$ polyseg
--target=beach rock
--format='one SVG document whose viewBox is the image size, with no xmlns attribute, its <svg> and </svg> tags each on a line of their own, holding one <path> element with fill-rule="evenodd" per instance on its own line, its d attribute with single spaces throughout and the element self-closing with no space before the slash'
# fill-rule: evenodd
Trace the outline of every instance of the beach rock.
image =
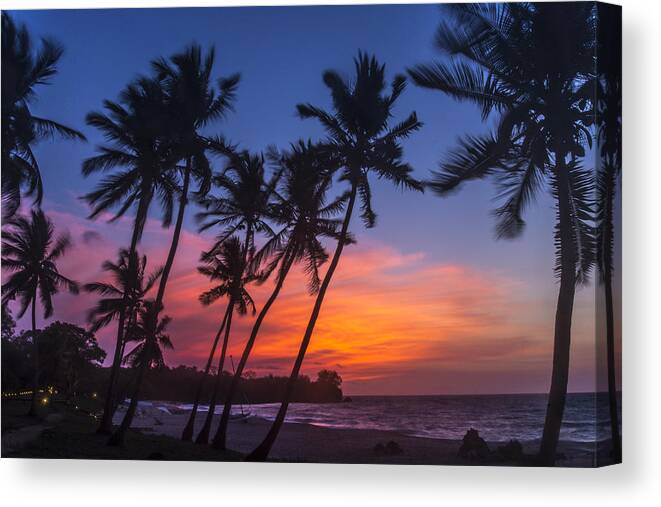
<svg viewBox="0 0 661 507">
<path fill-rule="evenodd" d="M 523 448 L 520 442 L 514 439 L 503 445 L 498 447 L 497 452 L 499 456 L 503 459 L 507 461 L 513 461 L 518 462 L 522 460 L 523 456 Z"/>
<path fill-rule="evenodd" d="M 485 440 L 479 436 L 477 429 L 470 428 L 463 438 L 462 444 L 458 452 L 458 457 L 474 460 L 487 458 L 490 454 L 489 448 Z"/>
<path fill-rule="evenodd" d="M 385 447 L 386 451 L 386 454 L 391 455 L 398 455 L 403 454 L 403 450 L 397 442 L 391 440 L 387 443 Z"/>
<path fill-rule="evenodd" d="M 403 450 L 400 445 L 396 442 L 391 440 L 385 444 L 381 442 L 377 443 L 373 449 L 373 451 L 376 455 L 381 456 L 385 455 L 390 456 L 398 455 L 403 454 Z"/>
</svg>

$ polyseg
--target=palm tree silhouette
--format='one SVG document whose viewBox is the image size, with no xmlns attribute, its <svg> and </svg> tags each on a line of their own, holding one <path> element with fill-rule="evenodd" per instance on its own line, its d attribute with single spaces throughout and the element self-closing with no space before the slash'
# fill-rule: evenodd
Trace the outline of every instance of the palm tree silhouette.
<svg viewBox="0 0 661 507">
<path fill-rule="evenodd" d="M 20 302 L 19 318 L 23 316 L 31 304 L 31 315 L 34 371 L 33 377 L 32 399 L 29 415 L 36 415 L 39 379 L 38 340 L 36 325 L 36 312 L 37 298 L 39 298 L 44 310 L 44 318 L 49 318 L 53 312 L 52 297 L 63 289 L 74 294 L 78 294 L 78 283 L 60 274 L 57 267 L 57 262 L 71 246 L 71 240 L 67 233 L 54 238 L 54 228 L 52 223 L 42 210 L 32 210 L 30 219 L 15 215 L 2 232 L 2 268 L 12 274 L 2 286 L 2 305 L 17 298 Z"/>
<path fill-rule="evenodd" d="M 597 71 L 599 78 L 597 109 L 597 122 L 600 151 L 600 161 L 597 173 L 597 263 L 600 281 L 604 286 L 606 327 L 607 371 L 609 402 L 609 409 L 614 462 L 620 462 L 622 458 L 621 441 L 619 423 L 615 360 L 615 331 L 613 293 L 614 249 L 615 235 L 614 214 L 617 185 L 621 173 L 622 159 L 621 88 L 622 64 L 621 44 L 622 40 L 620 11 L 612 6 L 597 4 L 598 22 L 598 42 L 601 46 L 597 63 Z"/>
<path fill-rule="evenodd" d="M 158 315 L 162 308 L 165 291 L 177 250 L 186 209 L 188 203 L 191 178 L 197 180 L 198 188 L 195 192 L 198 198 L 204 196 L 209 191 L 211 182 L 211 171 L 205 151 L 214 143 L 200 134 L 200 130 L 214 120 L 221 118 L 231 109 L 239 79 L 238 74 L 218 81 L 219 92 L 212 86 L 211 75 L 214 59 L 213 47 L 204 57 L 200 45 L 193 44 L 181 53 L 173 55 L 169 60 L 159 59 L 152 62 L 152 67 L 166 95 L 167 122 L 170 138 L 176 147 L 177 158 L 185 160 L 185 166 L 181 168 L 182 183 L 179 192 L 179 202 L 172 240 L 160 280 L 155 301 L 154 311 L 150 314 L 155 321 L 146 328 L 157 329 Z M 135 411 L 128 410 L 120 428 L 110 439 L 110 445 L 120 445 L 129 426 Z M 147 340 L 147 347 L 151 346 L 154 340 Z M 137 386 L 136 393 L 140 392 Z"/>
<path fill-rule="evenodd" d="M 411 113 L 405 120 L 391 127 L 389 123 L 395 103 L 405 88 L 406 81 L 404 76 L 398 75 L 392 81 L 390 94 L 385 94 L 385 66 L 378 63 L 374 57 L 360 53 L 354 61 L 356 74 L 351 83 L 346 81 L 335 71 L 325 71 L 323 81 L 332 93 L 333 114 L 309 104 L 297 105 L 299 115 L 303 118 L 315 118 L 322 124 L 328 136 L 326 143 L 331 158 L 340 172 L 340 180 L 350 184 L 345 213 L 336 248 L 319 290 L 297 357 L 287 384 L 283 400 L 275 420 L 263 442 L 246 459 L 250 461 L 261 461 L 266 459 L 284 421 L 293 390 L 327 290 L 349 235 L 348 229 L 358 194 L 361 201 L 361 216 L 365 225 L 372 228 L 375 224 L 376 215 L 371 205 L 371 192 L 368 175 L 372 173 L 401 187 L 422 191 L 422 184 L 411 177 L 412 168 L 401 160 L 402 150 L 399 140 L 407 137 L 422 126 L 415 113 Z"/>
<path fill-rule="evenodd" d="M 119 220 L 132 206 L 136 208 L 130 244 L 126 257 L 131 262 L 139 258 L 135 253 L 142 236 L 148 213 L 154 198 L 159 200 L 163 211 L 162 222 L 164 227 L 169 227 L 172 220 L 174 201 L 178 188 L 175 144 L 164 127 L 168 120 L 165 91 L 158 81 L 141 77 L 124 89 L 120 95 L 120 102 L 104 101 L 107 113 L 95 112 L 89 113 L 86 119 L 88 124 L 100 130 L 109 144 L 98 148 L 99 154 L 84 161 L 82 171 L 85 176 L 98 172 L 120 169 L 104 177 L 93 191 L 83 197 L 92 208 L 89 218 L 94 218 L 111 209 L 116 209 L 111 221 Z M 117 335 L 111 371 L 105 399 L 104 410 L 98 430 L 101 433 L 111 433 L 116 385 L 121 365 L 126 315 L 134 311 L 127 300 L 119 307 Z M 133 279 L 127 278 L 125 296 L 133 292 Z M 138 266 L 126 265 L 127 272 L 136 272 Z"/>
<path fill-rule="evenodd" d="M 47 38 L 41 39 L 41 47 L 36 50 L 30 35 L 25 26 L 17 26 L 6 12 L 2 12 L 2 56 L 1 60 L 2 80 L 2 193 L 3 218 L 8 221 L 20 207 L 22 188 L 26 196 L 34 196 L 34 203 L 39 206 L 43 196 L 43 186 L 38 162 L 32 150 L 33 145 L 41 140 L 58 136 L 68 139 L 86 140 L 82 133 L 52 120 L 33 115 L 29 107 L 36 97 L 36 87 L 48 84 L 57 71 L 57 64 L 63 53 L 63 48 L 53 40 Z"/>
<path fill-rule="evenodd" d="M 211 304 L 223 297 L 228 297 L 228 303 L 225 314 L 224 336 L 213 391 L 204 425 L 196 439 L 196 443 L 207 444 L 220 387 L 234 310 L 240 315 L 244 315 L 250 310 L 253 315 L 256 311 L 254 302 L 246 289 L 247 285 L 257 280 L 258 275 L 247 270 L 246 247 L 235 235 L 226 240 L 216 248 L 217 253 L 204 252 L 201 259 L 202 265 L 197 268 L 199 272 L 218 284 L 201 294 L 199 298 L 202 304 L 206 306 Z"/>
<path fill-rule="evenodd" d="M 115 435 L 122 431 L 122 436 L 128 428 L 137 408 L 140 389 L 147 371 L 156 368 L 160 368 L 165 365 L 163 353 L 163 348 L 174 349 L 169 336 L 164 332 L 171 321 L 171 317 L 165 316 L 160 319 L 153 315 L 158 313 L 154 300 L 146 300 L 137 312 L 137 319 L 127 335 L 126 341 L 134 341 L 139 343 L 123 358 L 123 362 L 128 364 L 137 370 L 136 380 L 133 386 L 130 403 L 126 413 L 131 412 L 131 416 L 123 419 L 121 428 Z"/>
<path fill-rule="evenodd" d="M 465 137 L 433 176 L 429 186 L 442 197 L 466 181 L 495 176 L 503 204 L 495 210 L 498 238 L 512 238 L 521 234 L 525 224 L 522 216 L 526 208 L 542 190 L 548 189 L 556 202 L 556 275 L 561 280 L 556 311 L 552 380 L 539 458 L 542 464 L 550 465 L 554 463 L 567 390 L 573 304 L 576 285 L 587 280 L 594 262 L 594 233 L 589 221 L 593 218 L 593 173 L 579 163 L 591 141 L 595 79 L 593 72 L 595 61 L 593 4 L 461 4 L 444 6 L 447 16 L 441 24 L 436 40 L 438 49 L 454 58 L 452 62 L 418 66 L 408 72 L 418 85 L 443 92 L 458 100 L 472 102 L 481 108 L 484 121 L 494 111 L 500 116 L 494 133 Z"/>
<path fill-rule="evenodd" d="M 127 249 L 120 249 L 118 263 L 106 260 L 102 265 L 102 269 L 111 274 L 114 284 L 110 282 L 93 282 L 84 285 L 84 290 L 102 296 L 95 305 L 88 313 L 88 321 L 90 325 L 90 331 L 94 333 L 106 326 L 116 319 L 121 319 L 123 313 L 128 307 L 130 309 L 128 321 L 122 334 L 126 337 L 137 322 L 138 312 L 144 304 L 146 295 L 154 286 L 161 274 L 162 268 L 156 270 L 148 276 L 146 272 L 147 260 L 146 255 L 140 256 L 137 251 L 130 254 Z M 125 340 L 123 339 L 119 357 L 124 357 Z M 131 254 L 135 258 L 130 259 Z"/>
<path fill-rule="evenodd" d="M 277 298 L 294 263 L 303 262 L 309 279 L 309 292 L 314 295 L 320 286 L 319 268 L 329 257 L 319 239 L 325 237 L 340 240 L 337 230 L 342 223 L 333 217 L 341 212 L 348 197 L 346 193 L 327 203 L 327 193 L 332 183 L 332 173 L 330 164 L 319 147 L 300 141 L 283 154 L 272 152 L 271 156 L 278 165 L 283 176 L 281 188 L 276 194 L 278 200 L 272 207 L 270 216 L 281 227 L 280 231 L 272 236 L 258 253 L 253 261 L 256 266 L 267 264 L 263 277 L 268 276 L 277 269 L 275 287 L 258 315 L 230 385 L 220 422 L 212 444 L 214 448 L 225 449 L 227 427 L 233 402 L 245 367 L 261 326 L 269 310 Z M 263 282 L 267 278 L 261 278 L 258 283 Z"/>
<path fill-rule="evenodd" d="M 200 231 L 220 226 L 221 230 L 209 252 L 204 254 L 202 260 L 212 260 L 226 240 L 238 231 L 245 230 L 245 237 L 243 249 L 244 264 L 248 256 L 254 253 L 254 237 L 256 232 L 262 232 L 272 236 L 273 232 L 266 221 L 270 200 L 278 177 L 276 174 L 267 184 L 265 175 L 264 160 L 261 155 L 252 155 L 247 151 L 238 152 L 222 143 L 213 142 L 211 150 L 227 158 L 227 164 L 222 172 L 214 176 L 213 183 L 223 193 L 219 196 L 211 195 L 199 200 L 206 211 L 196 214 L 197 220 L 201 222 Z M 203 375 L 199 382 L 189 419 L 182 433 L 182 441 L 191 440 L 202 391 L 212 363 L 219 340 L 228 319 L 226 311 L 213 341 Z"/>
</svg>

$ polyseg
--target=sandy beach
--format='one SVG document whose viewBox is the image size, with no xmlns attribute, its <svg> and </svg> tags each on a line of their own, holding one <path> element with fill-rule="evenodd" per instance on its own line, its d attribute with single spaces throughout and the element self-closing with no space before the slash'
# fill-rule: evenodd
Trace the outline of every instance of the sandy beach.
<svg viewBox="0 0 661 507">
<path fill-rule="evenodd" d="M 482 465 L 487 463 L 478 461 L 474 462 L 456 457 L 462 441 L 407 436 L 399 432 L 364 429 L 338 429 L 298 423 L 285 423 L 273 448 L 270 459 L 276 461 L 332 463 L 401 464 L 448 465 Z M 228 431 L 228 448 L 245 454 L 254 449 L 261 441 L 270 427 L 270 421 L 256 417 L 250 417 L 244 420 L 231 422 Z M 135 418 L 132 428 L 148 433 L 179 438 L 189 414 L 169 414 L 151 410 L 144 410 Z M 561 442 L 559 448 L 561 459 L 557 461 L 559 466 L 580 467 L 593 466 L 594 444 L 585 444 Z M 379 443 L 385 444 L 395 441 L 401 449 L 401 454 L 387 455 L 374 450 Z M 538 446 L 538 442 L 522 442 L 525 453 L 534 454 Z M 202 413 L 196 423 L 196 433 L 201 428 L 206 414 Z M 488 442 L 491 450 L 496 450 L 502 443 Z M 217 414 L 212 427 L 212 436 L 220 418 Z M 116 423 L 120 421 L 121 412 L 116 415 Z M 503 465 L 515 464 L 503 461 Z"/>
</svg>

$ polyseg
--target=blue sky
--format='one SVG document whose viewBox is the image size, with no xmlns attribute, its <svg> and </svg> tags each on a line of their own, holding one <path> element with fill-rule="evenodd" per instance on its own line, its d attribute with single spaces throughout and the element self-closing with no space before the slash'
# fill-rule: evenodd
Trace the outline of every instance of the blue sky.
<svg viewBox="0 0 661 507">
<path fill-rule="evenodd" d="M 435 5 L 371 6 L 79 10 L 13 11 L 12 17 L 27 24 L 33 35 L 55 37 L 66 49 L 52 85 L 41 88 L 33 112 L 82 130 L 90 141 L 86 144 L 70 142 L 43 143 L 36 149 L 44 178 L 47 207 L 82 218 L 87 210 L 78 198 L 92 188 L 98 177 L 84 179 L 80 174 L 81 161 L 94 154 L 94 146 L 102 142 L 100 135 L 83 122 L 88 111 L 100 109 L 103 99 L 115 99 L 123 86 L 139 74 L 148 72 L 151 59 L 173 54 L 193 41 L 216 48 L 216 76 L 242 73 L 235 113 L 209 129 L 255 151 L 273 144 L 282 148 L 299 138 L 319 139 L 323 133 L 313 121 L 301 121 L 295 114 L 295 104 L 305 101 L 328 108 L 329 96 L 320 76 L 329 67 L 350 76 L 358 49 L 369 52 L 385 63 L 388 79 L 410 66 L 439 58 L 433 47 L 433 38 L 441 13 Z M 504 277 L 520 282 L 518 298 L 530 300 L 529 317 L 545 329 L 552 323 L 557 286 L 553 274 L 553 211 L 551 199 L 545 195 L 527 212 L 528 225 L 523 237 L 513 242 L 495 241 L 491 214 L 495 189 L 490 182 L 473 183 L 451 197 L 442 200 L 431 194 L 403 193 L 380 181 L 373 181 L 374 207 L 379 216 L 376 229 L 365 231 L 356 219 L 352 228 L 361 242 L 394 248 L 403 255 L 422 253 L 426 263 L 470 266 L 486 276 Z M 482 132 L 489 127 L 482 122 L 477 108 L 410 84 L 394 111 L 399 120 L 415 109 L 425 127 L 404 143 L 405 157 L 421 180 L 425 178 L 461 134 Z M 575 322 L 583 365 L 588 364 L 594 304 L 590 287 L 579 292 Z M 111 225 L 93 224 L 108 236 L 128 236 L 128 231 Z M 575 390 L 588 386 L 591 372 L 582 370 L 576 374 Z M 550 351 L 551 335 L 536 336 Z M 188 213 L 186 228 L 194 234 L 193 213 Z M 544 384 L 533 390 L 545 390 Z"/>
</svg>

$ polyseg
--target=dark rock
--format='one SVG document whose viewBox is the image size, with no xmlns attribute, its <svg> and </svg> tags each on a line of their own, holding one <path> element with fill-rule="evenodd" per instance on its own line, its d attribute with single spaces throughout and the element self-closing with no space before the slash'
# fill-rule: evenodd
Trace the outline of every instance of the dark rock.
<svg viewBox="0 0 661 507">
<path fill-rule="evenodd" d="M 470 428 L 463 438 L 462 444 L 458 452 L 458 457 L 469 459 L 471 460 L 487 458 L 490 454 L 489 448 L 485 440 L 480 437 L 478 432 L 476 429 Z"/>
<path fill-rule="evenodd" d="M 403 450 L 397 442 L 391 440 L 387 443 L 385 447 L 386 451 L 386 454 L 391 455 L 398 455 L 403 454 Z"/>
<path fill-rule="evenodd" d="M 163 453 L 156 451 L 151 453 L 147 456 L 148 461 L 149 460 L 165 460 L 165 457 Z"/>
<path fill-rule="evenodd" d="M 345 402 L 351 402 L 353 401 L 351 397 L 349 396 L 345 396 L 342 401 Z"/>
<path fill-rule="evenodd" d="M 498 447 L 497 452 L 500 457 L 505 460 L 518 462 L 522 460 L 523 456 L 523 448 L 521 444 L 518 440 L 510 440 L 509 442 L 503 445 Z"/>
</svg>

